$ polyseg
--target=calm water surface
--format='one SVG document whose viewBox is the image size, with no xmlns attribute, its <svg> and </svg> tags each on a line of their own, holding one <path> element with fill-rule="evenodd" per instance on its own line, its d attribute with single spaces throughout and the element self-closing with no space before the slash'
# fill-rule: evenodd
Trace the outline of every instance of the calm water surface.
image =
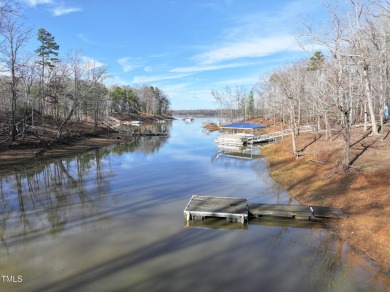
<svg viewBox="0 0 390 292">
<path fill-rule="evenodd" d="M 236 158 L 222 153 L 213 143 L 217 133 L 206 133 L 201 129 L 202 118 L 189 124 L 180 119 L 164 126 L 169 132 L 169 138 L 154 137 L 143 138 L 133 143 L 112 146 L 48 163 L 31 162 L 14 169 L 1 169 L 0 188 L 0 291 L 251 291 L 387 291 L 390 280 L 367 260 L 351 251 L 347 244 L 341 241 L 323 225 L 292 220 L 262 220 L 244 225 L 211 218 L 204 221 L 185 222 L 183 211 L 192 194 L 205 195 L 243 197 L 250 202 L 283 203 L 297 203 L 269 177 L 266 159 L 256 155 L 249 159 Z"/>
</svg>

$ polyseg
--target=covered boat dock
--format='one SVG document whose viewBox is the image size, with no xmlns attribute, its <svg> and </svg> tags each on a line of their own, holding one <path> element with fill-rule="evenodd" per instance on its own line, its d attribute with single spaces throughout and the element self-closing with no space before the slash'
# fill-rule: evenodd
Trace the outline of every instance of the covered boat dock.
<svg viewBox="0 0 390 292">
<path fill-rule="evenodd" d="M 222 129 L 229 129 L 235 131 L 235 133 L 231 134 L 223 134 L 218 137 L 215 141 L 216 144 L 227 145 L 241 145 L 245 144 L 249 142 L 253 139 L 254 135 L 254 130 L 257 129 L 263 129 L 266 127 L 265 126 L 257 124 L 250 123 L 244 122 L 238 122 L 236 123 L 229 124 L 225 125 L 219 127 Z M 250 133 L 246 133 L 245 134 L 245 130 L 249 130 L 252 132 Z M 243 130 L 244 132 L 242 132 L 238 133 L 237 130 Z"/>
</svg>

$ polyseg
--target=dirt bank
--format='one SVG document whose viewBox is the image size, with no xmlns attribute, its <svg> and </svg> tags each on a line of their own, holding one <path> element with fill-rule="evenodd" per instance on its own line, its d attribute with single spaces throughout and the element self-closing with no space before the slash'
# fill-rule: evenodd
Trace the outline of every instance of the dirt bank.
<svg viewBox="0 0 390 292">
<path fill-rule="evenodd" d="M 63 121 L 57 120 L 50 116 L 37 116 L 33 127 L 28 122 L 24 131 L 20 131 L 22 123 L 18 123 L 18 130 L 23 133 L 17 135 L 16 140 L 12 141 L 10 135 L 11 127 L 9 114 L 4 113 L 0 113 L 0 162 L 2 169 L 33 159 L 41 159 L 61 157 L 65 155 L 72 155 L 76 153 L 87 151 L 91 149 L 117 143 L 121 143 L 132 138 L 114 132 L 116 131 L 106 123 L 102 123 L 96 127 L 93 122 L 84 120 L 79 122 L 71 120 L 67 123 L 60 140 L 56 139 L 58 129 Z M 172 117 L 164 116 L 155 116 L 142 113 L 138 115 L 118 117 L 117 121 L 124 121 L 139 120 L 143 122 L 148 123 L 163 119 L 172 119 Z M 22 120 L 24 116 L 19 116 L 17 120 Z"/>
<path fill-rule="evenodd" d="M 11 127 L 0 119 L 3 126 L 0 132 L 0 163 L 3 169 L 20 163 L 24 161 L 28 162 L 33 159 L 42 159 L 59 157 L 65 155 L 82 152 L 91 149 L 118 142 L 114 133 L 104 126 L 95 127 L 93 123 L 84 121 L 79 123 L 73 122 L 69 122 L 60 140 L 56 140 L 57 130 L 59 122 L 55 121 L 50 117 L 46 117 L 41 119 L 39 124 L 33 127 L 27 127 L 25 133 L 17 135 L 16 139 L 12 141 L 7 131 L 2 130 Z"/>
<path fill-rule="evenodd" d="M 277 143 L 263 147 L 262 154 L 269 159 L 272 177 L 287 189 L 296 200 L 305 205 L 320 205 L 341 208 L 349 214 L 348 218 L 337 221 L 334 228 L 344 240 L 350 243 L 353 248 L 375 261 L 385 273 L 390 273 L 390 149 L 390 126 L 386 124 L 384 135 L 378 136 L 371 136 L 361 128 L 354 128 L 352 132 L 351 154 L 352 168 L 347 173 L 342 170 L 342 164 L 344 152 L 344 139 L 341 132 L 335 132 L 330 139 L 326 139 L 322 132 L 301 134 L 298 139 L 297 148 L 303 154 L 298 160 L 292 154 L 291 138 L 287 137 Z"/>
</svg>

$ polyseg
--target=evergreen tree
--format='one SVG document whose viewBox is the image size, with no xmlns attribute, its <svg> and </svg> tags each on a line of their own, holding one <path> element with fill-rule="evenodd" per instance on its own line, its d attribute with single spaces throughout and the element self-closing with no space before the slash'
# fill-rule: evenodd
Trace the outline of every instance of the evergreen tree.
<svg viewBox="0 0 390 292">
<path fill-rule="evenodd" d="M 45 73 L 45 69 L 47 65 L 49 68 L 53 68 L 58 60 L 57 56 L 58 56 L 59 45 L 55 41 L 54 36 L 53 36 L 43 28 L 38 29 L 38 38 L 40 45 L 36 51 L 35 51 L 41 59 L 38 63 L 41 67 L 40 86 L 40 91 L 41 101 L 39 105 L 39 110 L 42 110 L 42 102 L 45 97 L 44 81 Z"/>
<path fill-rule="evenodd" d="M 59 46 L 55 41 L 55 40 L 54 36 L 53 36 L 43 28 L 38 29 L 38 39 L 40 43 L 40 45 L 36 51 L 35 51 L 41 59 L 42 60 L 38 63 L 43 67 L 47 66 L 52 67 L 54 67 L 56 62 L 58 62 L 58 57 L 57 59 L 58 54 Z"/>
<path fill-rule="evenodd" d="M 322 52 L 318 51 L 316 51 L 312 57 L 311 57 L 307 67 L 306 68 L 307 71 L 315 71 L 320 70 L 323 65 L 325 60 L 323 55 Z"/>
<path fill-rule="evenodd" d="M 247 109 L 249 117 L 252 118 L 255 116 L 255 103 L 254 94 L 252 90 L 251 90 L 249 94 L 248 107 Z"/>
</svg>

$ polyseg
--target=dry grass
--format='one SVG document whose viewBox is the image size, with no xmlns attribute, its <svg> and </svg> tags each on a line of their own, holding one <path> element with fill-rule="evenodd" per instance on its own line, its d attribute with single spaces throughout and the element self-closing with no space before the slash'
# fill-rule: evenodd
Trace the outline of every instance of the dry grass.
<svg viewBox="0 0 390 292">
<path fill-rule="evenodd" d="M 271 175 L 280 183 L 302 204 L 320 205 L 341 208 L 349 214 L 349 218 L 338 221 L 333 227 L 339 232 L 340 236 L 351 244 L 354 248 L 375 261 L 386 271 L 390 271 L 390 162 L 390 128 L 387 124 L 385 128 L 385 134 L 381 136 L 371 136 L 360 128 L 353 129 L 352 134 L 351 161 L 353 161 L 352 168 L 347 172 L 343 172 L 342 165 L 344 150 L 344 139 L 342 133 L 334 133 L 331 139 L 327 139 L 319 133 L 307 133 L 298 137 L 298 150 L 302 150 L 302 155 L 297 160 L 292 154 L 291 139 L 286 138 L 278 143 L 264 147 L 261 152 L 270 160 Z"/>
</svg>

